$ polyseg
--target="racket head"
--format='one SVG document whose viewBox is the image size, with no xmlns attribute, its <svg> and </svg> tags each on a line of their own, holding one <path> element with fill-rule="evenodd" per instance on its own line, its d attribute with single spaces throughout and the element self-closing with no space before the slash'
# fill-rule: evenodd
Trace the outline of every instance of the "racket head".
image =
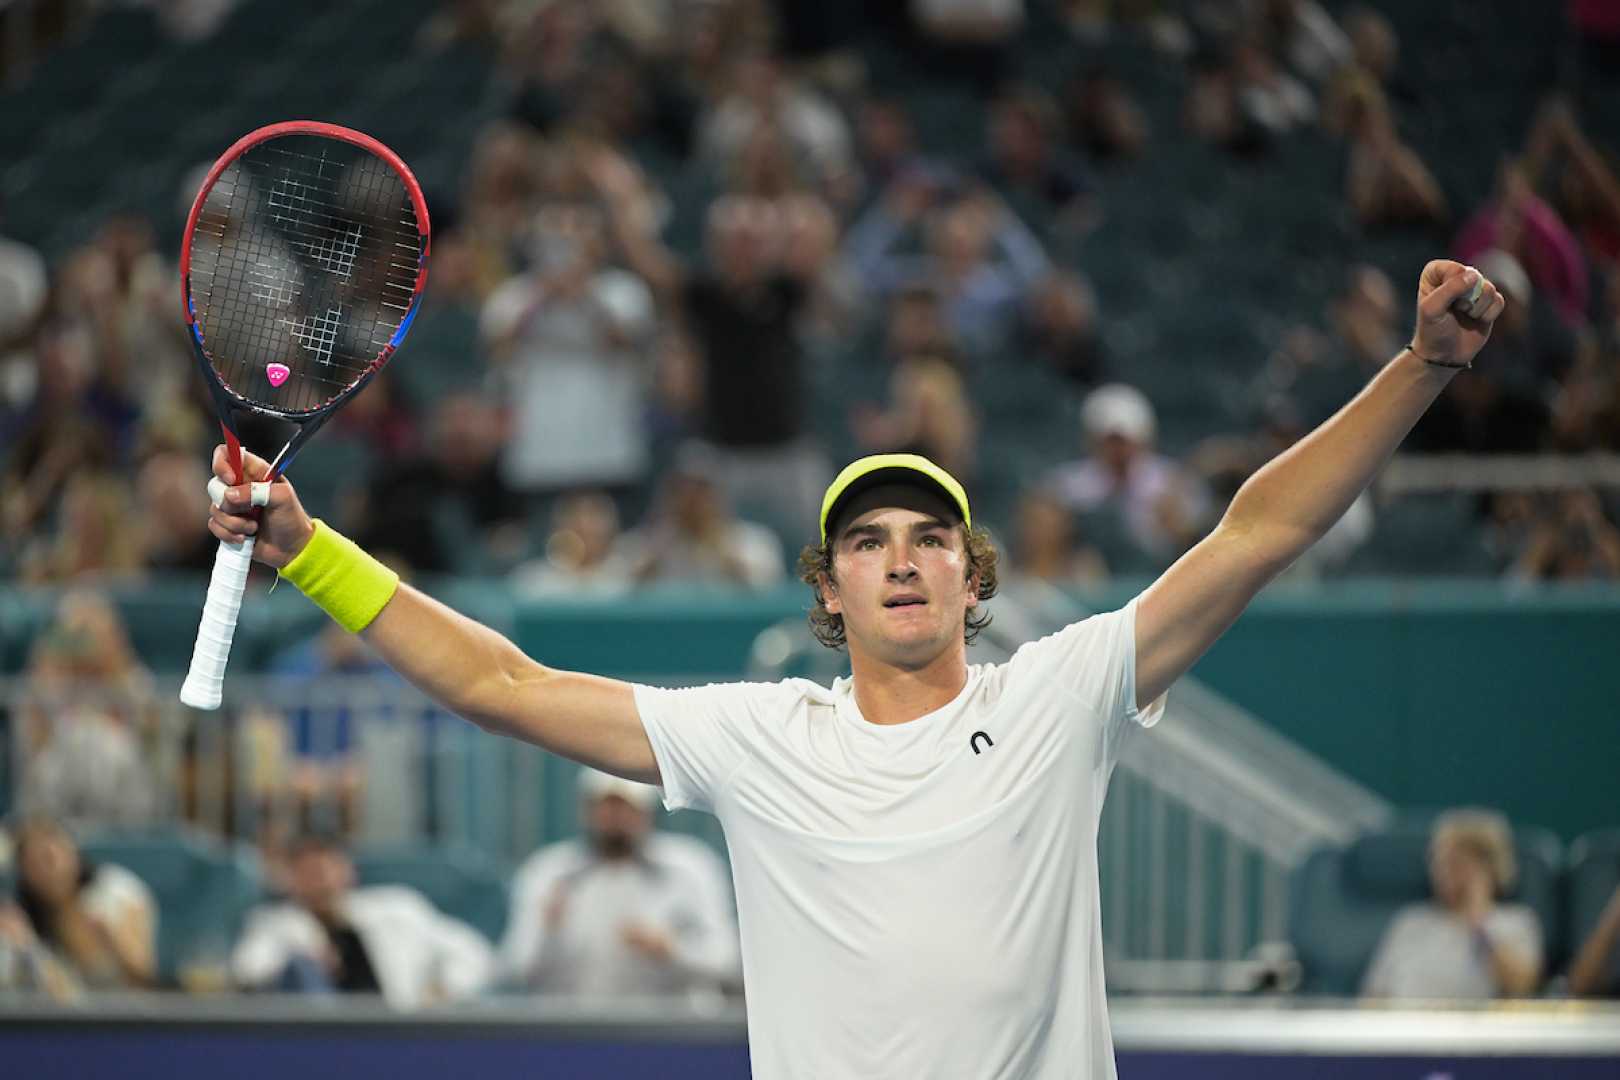
<svg viewBox="0 0 1620 1080">
<path fill-rule="evenodd" d="M 300 441 L 386 364 L 407 334 L 426 284 L 431 230 L 425 198 L 410 168 L 389 148 L 364 133 L 329 123 L 301 120 L 268 125 L 243 136 L 214 163 L 201 185 L 187 219 L 180 260 L 183 316 L 235 458 L 234 410 L 241 409 L 300 423 Z"/>
</svg>

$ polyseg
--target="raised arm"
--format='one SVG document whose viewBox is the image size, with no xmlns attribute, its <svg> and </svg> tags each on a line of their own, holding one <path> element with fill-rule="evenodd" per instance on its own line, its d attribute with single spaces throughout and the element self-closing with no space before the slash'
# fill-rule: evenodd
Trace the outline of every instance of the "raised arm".
<svg viewBox="0 0 1620 1080">
<path fill-rule="evenodd" d="M 1239 490 L 1216 528 L 1165 572 L 1143 595 L 1136 614 L 1136 690 L 1139 703 L 1154 701 L 1207 650 L 1232 623 L 1260 590 L 1328 531 L 1366 487 L 1435 398 L 1483 346 L 1505 302 L 1489 281 L 1467 315 L 1451 306 L 1471 293 L 1478 272 L 1452 261 L 1432 261 L 1420 278 L 1417 326 L 1413 346 L 1398 353 L 1359 394 L 1330 419 L 1256 472 Z"/>
<path fill-rule="evenodd" d="M 563 756 L 641 782 L 659 784 L 657 764 L 640 720 L 629 683 L 549 668 L 528 657 L 504 636 L 462 615 L 403 582 L 360 635 L 385 662 L 443 706 L 488 731 L 530 742 Z M 259 522 L 243 515 L 249 504 L 246 486 L 229 487 L 223 505 L 212 508 L 209 529 L 222 540 L 238 541 L 245 535 L 258 535 L 254 558 L 279 570 L 307 546 L 315 530 L 289 483 L 278 478 Z M 222 446 L 214 454 L 214 472 L 228 484 L 237 484 Z M 251 479 L 267 476 L 268 465 L 255 455 L 243 454 Z"/>
</svg>

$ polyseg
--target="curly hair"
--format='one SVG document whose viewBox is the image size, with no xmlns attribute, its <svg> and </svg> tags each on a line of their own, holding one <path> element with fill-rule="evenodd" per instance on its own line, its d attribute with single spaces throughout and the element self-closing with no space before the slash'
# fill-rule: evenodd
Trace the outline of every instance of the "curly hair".
<svg viewBox="0 0 1620 1080">
<path fill-rule="evenodd" d="M 833 577 L 833 541 L 829 539 L 820 545 L 806 545 L 798 558 L 799 578 L 813 589 L 815 603 L 807 615 L 812 631 L 820 643 L 829 648 L 838 649 L 847 645 L 843 615 L 828 612 L 819 585 L 821 573 Z M 968 579 L 978 574 L 977 598 L 982 602 L 990 599 L 998 592 L 997 569 L 999 554 L 986 530 L 959 525 L 959 530 L 968 561 Z M 992 619 L 991 613 L 981 607 L 967 609 L 964 616 L 964 641 L 971 645 Z"/>
</svg>

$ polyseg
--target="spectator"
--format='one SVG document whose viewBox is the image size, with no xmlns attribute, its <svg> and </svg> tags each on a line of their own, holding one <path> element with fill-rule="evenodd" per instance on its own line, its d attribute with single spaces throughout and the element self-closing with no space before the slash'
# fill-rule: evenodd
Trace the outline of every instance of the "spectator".
<svg viewBox="0 0 1620 1080">
<path fill-rule="evenodd" d="M 1576 339 L 1565 326 L 1536 306 L 1534 289 L 1524 268 L 1511 254 L 1500 250 L 1492 249 L 1478 254 L 1476 268 L 1496 285 L 1507 301 L 1507 306 L 1493 327 L 1491 338 L 1476 361 L 1482 367 L 1535 390 L 1554 385 L 1568 375 L 1575 359 Z"/>
<path fill-rule="evenodd" d="M 1020 573 L 1060 586 L 1091 585 L 1107 580 L 1108 574 L 1106 563 L 1100 551 L 1083 539 L 1074 517 L 1060 501 L 1043 491 L 1030 491 L 1020 498 L 1017 511 L 1018 531 L 1013 564 Z"/>
<path fill-rule="evenodd" d="M 1270 139 L 1267 129 L 1241 107 L 1235 70 L 1227 59 L 1209 50 L 1193 56 L 1190 62 L 1188 88 L 1183 100 L 1182 125 L 1196 138 L 1240 158 L 1257 158 L 1269 151 Z"/>
<path fill-rule="evenodd" d="M 206 493 L 208 473 L 201 458 L 191 453 L 164 451 L 150 457 L 140 466 L 136 480 L 135 526 L 129 531 L 140 538 L 134 546 L 143 553 L 146 569 L 195 575 L 211 573 L 218 544 L 209 534 L 196 528 L 196 523 L 206 519 L 209 505 Z"/>
<path fill-rule="evenodd" d="M 650 464 L 642 421 L 646 407 L 647 357 L 653 326 L 652 295 L 637 275 L 605 265 L 607 236 L 601 208 L 590 202 L 565 200 L 546 203 L 534 217 L 530 233 L 532 269 L 504 283 L 486 302 L 480 326 L 492 360 L 503 369 L 513 407 L 511 438 L 504 451 L 501 473 L 513 490 L 532 496 L 544 496 L 583 486 L 629 487 L 643 477 Z"/>
<path fill-rule="evenodd" d="M 349 678 L 385 685 L 401 686 L 400 678 L 355 636 L 335 624 L 325 624 L 315 633 L 280 650 L 269 660 L 269 674 L 284 685 L 280 697 L 311 702 L 288 710 L 283 721 L 289 737 L 283 744 L 291 749 L 292 767 L 285 777 L 289 790 L 277 794 L 289 799 L 300 828 L 317 828 L 348 837 L 357 830 L 365 786 L 364 760 L 358 750 L 360 737 L 354 707 L 337 694 L 322 702 L 323 695 L 300 695 L 293 692 L 293 686 L 324 681 L 333 689 Z"/>
<path fill-rule="evenodd" d="M 1353 57 L 1353 44 L 1331 15 L 1313 0 L 1264 0 L 1260 16 L 1263 26 L 1280 53 L 1295 72 L 1317 84 L 1322 84 Z"/>
<path fill-rule="evenodd" d="M 54 821 L 40 817 L 21 825 L 15 836 L 17 875 L 15 907 L 0 904 L 0 938 L 35 962 L 42 987 L 55 996 L 69 996 L 79 987 L 94 991 L 143 989 L 155 986 L 156 907 L 150 892 L 135 874 L 113 864 L 87 864 L 70 834 Z"/>
<path fill-rule="evenodd" d="M 870 97 L 861 102 L 856 113 L 857 146 L 867 189 L 881 193 L 900 177 L 916 169 L 928 167 L 929 163 L 919 152 L 913 122 L 903 102 L 895 97 Z"/>
<path fill-rule="evenodd" d="M 508 485 L 499 464 L 506 428 L 501 412 L 482 395 L 463 392 L 441 399 L 431 416 L 428 445 L 424 455 L 384 461 L 377 476 L 361 495 L 357 515 L 367 526 L 358 534 L 367 547 L 422 574 L 444 574 L 511 564 L 519 555 L 524 544 L 521 503 Z"/>
<path fill-rule="evenodd" d="M 839 203 L 854 193 L 853 148 L 849 127 L 840 112 L 810 88 L 788 77 L 777 57 L 756 50 L 737 59 L 732 69 L 729 87 L 700 125 L 697 154 L 719 175 L 727 175 L 755 135 L 762 129 L 774 130 L 783 141 L 797 173 L 810 188 Z"/>
<path fill-rule="evenodd" d="M 1347 107 L 1346 126 L 1351 141 L 1345 195 L 1364 227 L 1443 225 L 1449 218 L 1449 207 L 1437 181 L 1414 150 L 1401 140 L 1385 95 L 1376 85 L 1368 82 Z"/>
<path fill-rule="evenodd" d="M 235 982 L 244 989 L 307 993 L 379 993 L 393 1008 L 410 1009 L 470 996 L 480 991 L 494 970 L 490 945 L 471 927 L 440 912 L 414 888 L 392 885 L 357 888 L 354 864 L 340 843 L 317 832 L 295 840 L 288 855 L 287 901 L 254 909 L 230 959 Z"/>
<path fill-rule="evenodd" d="M 1524 267 L 1534 287 L 1545 295 L 1564 323 L 1576 328 L 1585 322 L 1590 293 L 1586 259 L 1574 235 L 1552 207 L 1535 194 L 1522 163 L 1506 160 L 1499 169 L 1495 194 L 1466 221 L 1453 244 L 1456 259 L 1473 263 L 1485 251 L 1496 247 L 1513 255 Z"/>
<path fill-rule="evenodd" d="M 564 497 L 553 506 L 550 530 L 542 559 L 517 568 L 512 577 L 514 587 L 523 595 L 612 595 L 623 591 L 630 586 L 630 569 L 620 539 L 619 513 L 613 499 L 603 492 L 580 492 Z"/>
<path fill-rule="evenodd" d="M 1575 996 L 1596 997 L 1620 997 L 1620 887 L 1616 887 L 1590 935 L 1578 947 L 1571 965 L 1568 980 L 1570 993 Z"/>
<path fill-rule="evenodd" d="M 1541 450 L 1548 441 L 1550 424 L 1549 408 L 1535 388 L 1522 386 L 1513 380 L 1513 373 L 1477 368 L 1470 380 L 1459 380 L 1416 425 L 1407 443 L 1413 449 L 1425 452 L 1508 453 L 1529 453 Z"/>
<path fill-rule="evenodd" d="M 1612 156 L 1595 146 L 1581 128 L 1569 102 L 1557 97 L 1547 100 L 1538 111 L 1527 141 L 1524 164 L 1525 173 L 1532 187 L 1551 191 L 1563 216 L 1580 239 L 1583 249 L 1600 263 L 1612 266 L 1620 263 L 1620 182 Z"/>
<path fill-rule="evenodd" d="M 1595 579 L 1620 580 L 1620 531 L 1607 517 L 1595 491 L 1583 489 L 1563 492 L 1535 517 L 1524 547 L 1508 571 L 1509 577 L 1523 581 L 1578 581 Z"/>
<path fill-rule="evenodd" d="M 157 809 L 157 781 L 142 744 L 156 725 L 156 704 L 151 675 L 134 654 L 119 615 L 106 598 L 94 592 L 74 590 L 61 597 L 53 623 L 35 639 L 29 660 L 21 721 L 21 743 L 27 749 L 19 799 L 25 810 L 80 825 L 136 826 L 150 822 Z"/>
<path fill-rule="evenodd" d="M 1133 160 L 1142 156 L 1151 134 L 1151 126 L 1144 111 L 1117 76 L 1101 67 L 1093 67 L 1068 81 L 1063 92 L 1061 105 L 1069 139 L 1085 151 L 1089 159 L 1104 164 Z"/>
<path fill-rule="evenodd" d="M 1316 118 L 1316 104 L 1309 90 L 1284 70 L 1260 41 L 1245 38 L 1237 44 L 1232 58 L 1234 84 L 1240 110 L 1248 119 L 1274 138 L 1283 136 L 1309 125 Z"/>
<path fill-rule="evenodd" d="M 982 170 L 986 180 L 1010 203 L 1026 211 L 1034 221 L 1052 221 L 1061 225 L 1077 225 L 1087 214 L 1087 203 L 1095 185 L 1078 162 L 1068 157 L 1059 146 L 1059 115 L 1053 100 L 1034 87 L 1020 86 L 1003 91 L 989 108 L 986 136 L 989 156 Z"/>
<path fill-rule="evenodd" d="M 16 436 L 7 449 L 7 460 L 0 476 L 0 534 L 10 545 L 20 545 L 50 518 L 71 478 L 85 468 L 110 465 L 115 459 L 117 428 L 97 405 L 96 364 L 93 339 L 87 328 L 79 323 L 58 321 L 46 324 L 34 338 L 34 387 L 16 420 Z"/>
<path fill-rule="evenodd" d="M 880 410 L 867 401 L 853 408 L 851 427 L 858 442 L 868 451 L 914 453 L 927 457 L 958 478 L 974 475 L 978 424 L 957 364 L 948 353 L 916 352 L 904 358 L 892 370 L 889 409 Z"/>
<path fill-rule="evenodd" d="M 787 525 L 811 527 L 828 469 L 821 451 L 807 438 L 805 350 L 798 329 L 824 267 L 785 251 L 788 220 L 776 204 L 752 197 L 726 196 L 715 201 L 707 212 L 707 267 L 689 271 L 654 236 L 639 183 L 624 170 L 609 167 L 598 179 L 612 193 L 614 227 L 630 263 L 652 283 L 666 304 L 685 312 L 703 372 L 703 437 L 713 450 L 713 479 L 732 501 L 750 500 L 770 507 Z"/>
<path fill-rule="evenodd" d="M 735 517 L 713 478 L 713 453 L 700 444 L 689 444 L 678 452 L 674 464 L 664 480 L 648 520 L 624 537 L 631 577 L 636 581 L 767 587 L 783 580 L 784 564 L 781 543 L 769 528 Z"/>
<path fill-rule="evenodd" d="M 543 847 L 521 864 L 513 880 L 508 931 L 500 949 L 501 966 L 509 984 L 539 993 L 607 997 L 714 992 L 735 986 L 739 977 L 739 947 L 727 875 L 721 860 L 699 841 L 654 829 L 653 812 L 659 793 L 653 788 L 587 769 L 579 774 L 584 837 Z"/>
<path fill-rule="evenodd" d="M 1516 876 L 1512 835 L 1505 820 L 1493 812 L 1459 809 L 1441 816 L 1434 826 L 1428 859 L 1433 900 L 1401 908 L 1386 930 L 1363 981 L 1361 993 L 1368 997 L 1473 1000 L 1531 995 L 1540 981 L 1542 964 L 1541 928 L 1533 911 L 1521 904 L 1501 905 L 1497 898 L 1511 886 Z"/>
<path fill-rule="evenodd" d="M 0 235 L 0 356 L 12 342 L 24 336 L 31 328 L 44 308 L 47 297 L 48 280 L 45 262 L 34 248 L 22 242 Z M 4 445 L 3 431 L 0 431 L 0 446 Z"/>
<path fill-rule="evenodd" d="M 1201 536 L 1212 508 L 1208 493 L 1188 470 L 1153 451 L 1157 423 L 1151 405 L 1138 389 L 1122 384 L 1107 384 L 1089 393 L 1081 405 L 1081 420 L 1089 451 L 1087 457 L 1059 466 L 1048 479 L 1052 493 L 1069 511 L 1087 515 L 1105 512 L 1117 515 L 1138 554 L 1166 566 Z"/>
<path fill-rule="evenodd" d="M 1041 281 L 1031 293 L 1025 306 L 1019 353 L 1066 377 L 1079 388 L 1088 389 L 1103 381 L 1104 367 L 1095 293 L 1088 280 L 1076 271 L 1054 271 Z"/>
<path fill-rule="evenodd" d="M 951 177 L 910 173 L 895 185 L 848 232 L 845 252 L 867 292 L 881 295 L 921 284 L 937 290 L 957 341 L 976 354 L 992 354 L 1005 345 L 1027 292 L 1049 272 L 1050 264 L 1038 239 L 1001 201 L 983 189 L 961 190 Z M 899 255 L 895 250 L 920 223 L 926 236 L 922 255 Z"/>
<path fill-rule="evenodd" d="M 19 578 L 29 584 L 59 584 L 95 580 L 141 577 L 146 559 L 142 535 L 127 528 L 136 511 L 126 481 L 115 473 L 98 469 L 75 472 L 66 481 L 54 530 L 37 536 L 22 554 Z"/>
</svg>

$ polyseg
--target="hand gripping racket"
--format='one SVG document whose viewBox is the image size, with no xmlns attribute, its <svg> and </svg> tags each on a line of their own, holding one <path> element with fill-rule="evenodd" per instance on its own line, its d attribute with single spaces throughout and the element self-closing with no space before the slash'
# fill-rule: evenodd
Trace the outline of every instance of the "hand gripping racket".
<svg viewBox="0 0 1620 1080">
<path fill-rule="evenodd" d="M 411 326 L 426 281 L 430 236 L 429 217 L 423 194 L 409 168 L 388 147 L 355 130 L 313 121 L 293 121 L 259 128 L 232 145 L 209 170 L 189 214 L 180 257 L 183 311 L 196 357 L 219 415 L 230 459 L 239 481 L 246 479 L 235 417 L 242 412 L 293 422 L 299 428 L 273 460 L 268 477 L 252 487 L 254 505 L 264 505 L 272 481 L 287 469 L 306 441 L 390 359 Z M 254 546 L 252 536 L 237 545 L 220 542 L 181 701 L 194 708 L 216 709 Z"/>
</svg>

